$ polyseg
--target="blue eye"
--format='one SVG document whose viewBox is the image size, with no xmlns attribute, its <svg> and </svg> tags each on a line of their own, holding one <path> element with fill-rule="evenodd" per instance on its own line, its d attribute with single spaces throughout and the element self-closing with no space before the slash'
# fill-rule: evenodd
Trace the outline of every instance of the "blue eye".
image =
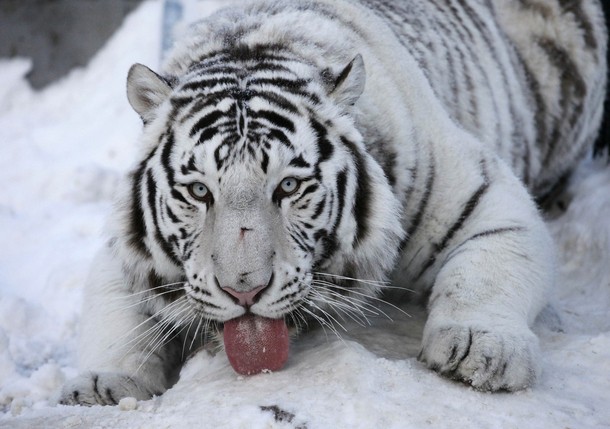
<svg viewBox="0 0 610 429">
<path fill-rule="evenodd" d="M 288 177 L 283 180 L 280 184 L 280 188 L 282 192 L 286 195 L 289 195 L 293 193 L 298 189 L 299 185 L 299 181 L 296 179 L 292 177 Z"/>
<path fill-rule="evenodd" d="M 211 194 L 207 186 L 200 182 L 195 182 L 188 185 L 188 190 L 191 196 L 197 200 L 203 202 L 207 202 L 211 199 Z"/>
<path fill-rule="evenodd" d="M 283 179 L 277 187 L 274 192 L 274 198 L 276 201 L 293 194 L 299 189 L 301 181 L 293 177 L 288 177 Z"/>
</svg>

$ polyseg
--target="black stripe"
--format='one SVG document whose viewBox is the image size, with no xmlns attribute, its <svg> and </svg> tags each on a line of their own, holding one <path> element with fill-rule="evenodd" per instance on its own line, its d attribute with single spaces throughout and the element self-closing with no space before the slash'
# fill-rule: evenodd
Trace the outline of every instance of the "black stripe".
<svg viewBox="0 0 610 429">
<path fill-rule="evenodd" d="M 195 172 L 203 174 L 203 172 L 199 171 L 196 164 L 197 164 L 196 156 L 192 153 L 188 160 L 186 165 L 182 165 L 181 168 L 184 175 L 188 175 L 190 171 L 191 172 Z"/>
<path fill-rule="evenodd" d="M 418 209 L 407 231 L 407 234 L 405 238 L 408 241 L 415 234 L 421 223 L 425 211 L 429 202 L 430 196 L 433 189 L 434 182 L 436 173 L 435 168 L 435 164 L 434 159 L 431 154 L 430 164 L 426 181 L 425 189 L 422 197 L 420 201 Z"/>
<path fill-rule="evenodd" d="M 356 223 L 355 248 L 365 239 L 369 229 L 368 220 L 370 213 L 371 199 L 372 195 L 370 182 L 370 178 L 367 171 L 365 160 L 355 144 L 344 137 L 341 137 L 341 140 L 348 149 L 354 159 L 355 169 L 355 173 L 357 176 L 357 185 L 354 197 L 354 205 L 352 210 Z"/>
<path fill-rule="evenodd" d="M 478 88 L 484 88 L 491 93 L 493 92 L 488 73 L 483 68 L 480 61 L 479 54 L 473 51 L 472 46 L 476 45 L 477 39 L 465 22 L 456 5 L 449 1 L 449 10 L 453 18 L 460 25 L 450 25 L 444 33 L 455 33 L 463 43 L 457 44 L 453 44 L 452 49 L 459 54 L 462 65 L 463 75 L 465 78 L 466 91 L 469 96 L 469 101 L 471 108 L 471 117 L 474 121 L 473 125 L 475 130 L 480 129 L 477 99 L 477 94 L 474 90 L 475 85 L 473 83 L 471 66 L 477 69 L 478 75 L 482 80 L 477 83 Z M 436 3 L 432 3 L 442 15 L 448 13 Z M 497 104 L 494 99 L 493 106 L 495 115 L 498 117 L 499 113 Z M 512 110 L 510 116 L 514 116 Z M 495 129 L 499 129 L 498 124 Z M 495 134 L 499 135 L 499 132 Z"/>
<path fill-rule="evenodd" d="M 325 127 L 312 117 L 310 120 L 310 126 L 312 127 L 316 140 L 318 148 L 318 163 L 322 163 L 331 157 L 334 151 L 334 147 L 327 137 L 327 131 Z"/>
<path fill-rule="evenodd" d="M 165 210 L 167 214 L 171 221 L 172 222 L 176 224 L 181 223 L 180 219 L 175 215 L 170 207 L 166 202 L 165 206 Z"/>
<path fill-rule="evenodd" d="M 395 152 L 388 147 L 386 147 L 384 151 L 385 152 L 385 156 L 381 165 L 387 180 L 389 184 L 393 189 L 396 184 L 396 177 L 395 173 L 396 167 L 396 160 L 397 156 Z"/>
<path fill-rule="evenodd" d="M 178 116 L 179 113 L 195 100 L 195 98 L 188 96 L 175 96 L 169 99 L 172 106 L 172 110 L 169 117 L 169 122 L 174 122 Z"/>
<path fill-rule="evenodd" d="M 496 68 L 502 79 L 505 94 L 508 99 L 507 104 L 509 108 L 509 113 L 513 124 L 517 124 L 515 106 L 513 96 L 513 92 L 506 71 L 506 65 L 500 60 L 500 56 L 498 52 L 499 45 L 495 41 L 492 32 L 487 24 L 465 0 L 459 0 L 463 10 L 471 21 L 473 25 L 477 28 L 480 35 L 487 46 L 487 50 L 493 58 Z M 522 131 L 517 127 L 512 127 L 512 133 L 517 135 L 515 141 L 520 141 L 521 137 L 520 135 Z M 511 45 L 511 42 L 504 33 L 500 33 L 500 37 L 504 40 L 506 46 Z M 500 131 L 502 124 L 498 122 L 497 127 Z M 497 114 L 496 100 L 493 100 L 495 109 Z M 489 9 L 493 14 L 493 9 L 490 5 Z M 498 21 L 492 16 L 496 25 Z M 490 90 L 493 89 L 489 85 Z"/>
<path fill-rule="evenodd" d="M 347 176 L 347 172 L 344 170 L 337 175 L 336 184 L 337 182 L 337 197 L 338 203 L 337 216 L 334 223 L 332 230 L 335 232 L 342 219 L 345 202 L 346 194 Z"/>
<path fill-rule="evenodd" d="M 127 234 L 128 238 L 127 243 L 131 247 L 138 253 L 147 258 L 151 257 L 150 251 L 145 242 L 145 238 L 147 233 L 142 204 L 142 190 L 141 192 L 142 181 L 147 161 L 143 161 L 135 172 L 131 176 L 132 185 L 131 196 L 131 204 L 129 212 L 129 228 Z"/>
<path fill-rule="evenodd" d="M 303 79 L 290 79 L 279 77 L 265 78 L 267 77 L 261 77 L 259 78 L 254 78 L 249 80 L 249 85 L 256 85 L 260 86 L 269 85 L 275 87 L 279 87 L 292 93 L 305 94 L 302 89 L 307 86 L 307 81 Z"/>
<path fill-rule="evenodd" d="M 475 192 L 467 202 L 462 212 L 454 224 L 449 229 L 444 237 L 437 246 L 437 254 L 444 250 L 448 243 L 459 229 L 461 229 L 464 223 L 472 213 L 489 187 L 489 184 L 486 180 Z"/>
<path fill-rule="evenodd" d="M 306 196 L 316 191 L 319 187 L 318 183 L 313 183 L 308 186 L 302 191 L 300 193 L 298 197 L 298 198 L 291 202 L 291 205 L 294 206 L 304 199 Z"/>
<path fill-rule="evenodd" d="M 201 75 L 232 75 L 237 74 L 243 71 L 243 67 L 237 65 L 225 56 L 225 58 L 220 58 L 215 61 L 203 61 L 196 63 L 189 68 L 188 74 L 195 72 Z"/>
<path fill-rule="evenodd" d="M 582 5 L 582 0 L 558 0 L 565 13 L 572 13 L 573 16 L 578 25 L 583 32 L 584 40 L 588 48 L 594 51 L 597 50 L 598 43 L 594 35 L 593 26 L 583 10 Z M 601 0 L 600 3 L 605 3 L 609 0 Z"/>
<path fill-rule="evenodd" d="M 547 151 L 542 165 L 548 165 L 552 156 L 555 152 L 563 133 L 563 124 L 567 122 L 572 128 L 580 117 L 584 108 L 584 99 L 587 87 L 585 82 L 576 65 L 572 60 L 568 52 L 558 45 L 551 39 L 542 39 L 537 42 L 546 54 L 550 62 L 558 71 L 560 75 L 561 86 L 559 90 L 561 111 L 548 143 Z M 572 112 L 569 112 L 571 106 L 573 106 Z"/>
<path fill-rule="evenodd" d="M 188 113 L 183 117 L 182 122 L 188 119 L 196 116 L 200 114 L 200 112 L 204 111 L 210 108 L 215 108 L 226 99 L 233 98 L 231 92 L 223 90 L 204 95 L 206 97 L 201 97 L 196 100 L 191 107 Z"/>
<path fill-rule="evenodd" d="M 180 192 L 175 189 L 172 189 L 171 194 L 172 198 L 190 206 L 190 203 L 184 198 Z"/>
<path fill-rule="evenodd" d="M 606 90 L 601 128 L 594 146 L 594 156 L 597 157 L 603 156 L 604 152 L 606 155 L 606 159 L 610 164 L 610 90 Z M 610 23 L 610 3 L 606 1 L 603 4 L 604 13 L 607 23 Z M 606 63 L 610 65 L 610 49 L 606 49 Z M 609 68 L 606 75 L 607 81 L 610 81 L 610 68 Z"/>
<path fill-rule="evenodd" d="M 290 232 L 289 234 L 293 241 L 303 252 L 308 253 L 312 253 L 313 249 L 305 243 L 303 242 L 302 237 L 293 232 Z"/>
<path fill-rule="evenodd" d="M 219 110 L 214 110 L 201 118 L 194 124 L 189 133 L 189 137 L 193 137 L 200 131 L 203 129 L 214 126 L 218 120 L 225 117 L 225 113 Z"/>
<path fill-rule="evenodd" d="M 198 139 L 198 143 L 196 144 L 203 144 L 211 140 L 218 134 L 221 132 L 218 128 L 214 127 L 210 127 L 212 128 L 206 128 L 200 135 Z"/>
<path fill-rule="evenodd" d="M 288 131 L 288 132 L 293 133 L 295 132 L 295 127 L 293 122 L 285 116 L 279 114 L 275 112 L 266 110 L 260 110 L 255 112 L 251 112 L 251 118 L 262 118 L 266 120 L 273 125 Z"/>
<path fill-rule="evenodd" d="M 279 129 L 274 128 L 274 129 L 269 130 L 267 134 L 268 137 L 277 141 L 285 146 L 290 149 L 294 149 L 293 148 L 291 141 L 286 135 L 284 132 Z"/>
<path fill-rule="evenodd" d="M 548 138 L 548 128 L 546 120 L 547 114 L 547 107 L 544 101 L 542 94 L 541 86 L 537 79 L 527 65 L 520 56 L 518 52 L 515 51 L 521 63 L 522 69 L 524 73 L 530 94 L 533 99 L 534 105 L 534 118 L 536 137 L 534 141 L 526 143 L 528 147 L 527 154 L 527 161 L 526 165 L 527 169 L 523 174 L 523 179 L 526 184 L 528 184 L 533 180 L 532 176 L 530 156 L 531 150 L 530 145 L 537 142 L 540 145 L 546 145 Z M 536 189 L 530 189 L 535 193 Z"/>
<path fill-rule="evenodd" d="M 116 399 L 113 396 L 112 390 L 110 388 L 106 388 L 105 393 L 106 396 L 110 402 L 111 405 L 117 405 L 118 403 Z"/>
<path fill-rule="evenodd" d="M 98 383 L 99 377 L 97 374 L 93 376 L 93 393 L 97 403 L 101 404 L 106 402 L 102 400 L 102 398 L 98 388 Z"/>
<path fill-rule="evenodd" d="M 469 241 L 481 238 L 497 235 L 514 232 L 520 232 L 525 231 L 524 227 L 515 226 L 513 227 L 504 227 L 487 230 L 479 233 L 475 234 L 467 239 L 462 245 Z"/>
<path fill-rule="evenodd" d="M 334 86 L 330 92 L 334 92 L 337 88 L 341 86 L 341 85 L 345 80 L 348 76 L 352 69 L 353 65 L 353 59 L 342 71 L 337 78 L 334 84 Z"/>
<path fill-rule="evenodd" d="M 324 258 L 327 259 L 335 252 L 338 247 L 337 238 L 337 230 L 342 220 L 345 203 L 345 199 L 347 182 L 347 172 L 344 170 L 337 175 L 336 184 L 337 182 L 337 191 L 336 198 L 338 202 L 337 207 L 337 212 L 336 217 L 331 228 L 330 233 L 325 244 L 325 249 Z"/>
<path fill-rule="evenodd" d="M 179 92 L 186 91 L 198 91 L 212 88 L 219 85 L 230 86 L 234 86 L 238 85 L 238 80 L 234 77 L 213 77 L 215 78 L 204 79 L 196 81 L 192 81 L 185 84 L 178 89 Z"/>
<path fill-rule="evenodd" d="M 453 224 L 439 243 L 433 245 L 433 250 L 427 262 L 416 277 L 418 279 L 435 263 L 439 254 L 443 252 L 457 231 L 459 231 L 478 205 L 485 193 L 490 186 L 484 171 L 484 182 L 474 193 L 466 203 L 462 211 L 457 219 Z"/>
<path fill-rule="evenodd" d="M 180 267 L 180 260 L 177 258 L 168 241 L 165 240 L 160 231 L 160 226 L 158 221 L 157 204 L 157 186 L 152 173 L 152 169 L 148 169 L 146 173 L 147 175 L 147 188 L 148 204 L 152 219 L 154 228 L 154 236 L 155 240 L 159 246 L 166 255 L 176 266 Z"/>
<path fill-rule="evenodd" d="M 174 172 L 171 166 L 171 152 L 173 148 L 174 144 L 174 135 L 172 130 L 170 129 L 167 133 L 161 154 L 160 162 L 163 168 L 166 175 L 169 186 L 172 187 L 175 183 L 174 176 Z"/>
<path fill-rule="evenodd" d="M 257 59 L 256 63 L 248 66 L 248 71 L 251 73 L 272 71 L 273 72 L 284 72 L 289 74 L 294 75 L 291 69 L 285 65 L 275 61 L 270 61 L 266 58 Z M 282 61 L 289 61 L 287 58 Z"/>
<path fill-rule="evenodd" d="M 325 198 L 321 200 L 317 203 L 317 204 L 313 214 L 311 217 L 312 220 L 314 220 L 318 218 L 320 216 L 324 209 L 326 204 L 326 200 Z"/>
<path fill-rule="evenodd" d="M 290 166 L 292 166 L 300 168 L 307 168 L 311 166 L 308 162 L 305 161 L 301 153 L 300 155 L 292 159 L 289 163 Z"/>
<path fill-rule="evenodd" d="M 223 142 L 223 143 L 217 146 L 214 152 L 214 157 L 217 171 L 220 171 L 223 165 L 226 158 L 221 158 L 221 153 L 220 153 L 223 147 L 224 147 L 228 144 L 227 142 Z M 219 176 L 219 184 L 220 182 L 221 176 L 220 178 Z"/>
<path fill-rule="evenodd" d="M 299 236 L 303 244 L 308 250 L 309 252 L 313 252 L 314 249 L 308 244 L 310 240 L 310 236 L 306 230 L 307 230 L 305 224 L 301 225 L 295 229 L 295 233 Z M 305 227 L 305 229 L 301 228 L 301 226 Z"/>
<path fill-rule="evenodd" d="M 267 172 L 268 165 L 269 161 L 269 157 L 266 151 L 265 150 L 261 150 L 261 158 L 262 156 L 261 163 L 261 168 L 264 174 L 268 173 Z"/>
<path fill-rule="evenodd" d="M 238 61 L 259 60 L 262 58 L 275 56 L 279 58 L 287 58 L 279 55 L 279 52 L 285 51 L 285 47 L 279 44 L 252 44 L 254 45 L 247 44 L 238 39 L 237 41 L 233 40 L 226 52 L 231 58 Z"/>
<path fill-rule="evenodd" d="M 322 230 L 319 231 L 314 234 L 314 239 L 322 240 L 324 250 L 318 259 L 317 257 L 317 263 L 322 263 L 329 260 L 331 256 L 335 253 L 338 248 L 337 233 L 336 231 L 342 219 L 345 197 L 347 181 L 347 172 L 344 170 L 337 175 L 336 184 L 337 182 L 337 192 L 336 197 L 338 201 L 337 215 L 329 232 Z"/>
<path fill-rule="evenodd" d="M 408 170 L 410 177 L 410 183 L 408 187 L 405 191 L 404 196 L 405 206 L 408 206 L 410 203 L 411 197 L 416 187 L 415 185 L 418 178 L 419 168 L 419 160 L 416 154 L 415 159 L 415 166 L 408 168 Z M 407 231 L 404 238 L 400 241 L 399 248 L 402 253 L 410 238 L 409 231 Z M 413 219 L 411 222 L 411 227 L 413 224 Z"/>
<path fill-rule="evenodd" d="M 268 91 L 263 92 L 255 92 L 253 96 L 257 96 L 266 101 L 270 104 L 275 106 L 292 114 L 298 114 L 299 112 L 298 107 L 283 96 L 274 92 Z"/>
</svg>

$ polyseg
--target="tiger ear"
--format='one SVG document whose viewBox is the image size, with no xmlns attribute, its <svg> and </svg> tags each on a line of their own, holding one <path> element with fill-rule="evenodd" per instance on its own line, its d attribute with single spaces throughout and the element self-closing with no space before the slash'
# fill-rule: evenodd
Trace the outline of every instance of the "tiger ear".
<svg viewBox="0 0 610 429">
<path fill-rule="evenodd" d="M 129 102 L 132 107 L 140 116 L 145 124 L 154 119 L 156 108 L 164 102 L 169 96 L 172 89 L 168 81 L 147 67 L 141 64 L 135 64 L 129 69 L 127 80 L 127 95 Z"/>
<path fill-rule="evenodd" d="M 328 96 L 334 99 L 336 103 L 345 106 L 350 106 L 354 105 L 363 92 L 365 87 L 366 73 L 364 62 L 362 57 L 359 53 L 342 71 L 336 78 Z"/>
</svg>

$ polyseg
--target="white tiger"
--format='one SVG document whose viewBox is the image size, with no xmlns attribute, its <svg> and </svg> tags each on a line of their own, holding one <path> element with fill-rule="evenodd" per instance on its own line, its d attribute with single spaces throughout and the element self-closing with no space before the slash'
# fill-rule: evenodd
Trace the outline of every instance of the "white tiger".
<svg viewBox="0 0 610 429">
<path fill-rule="evenodd" d="M 483 390 L 520 390 L 532 384 L 540 370 L 538 342 L 530 327 L 554 283 L 554 246 L 533 198 L 548 194 L 591 147 L 601 120 L 606 74 L 606 32 L 598 0 L 339 0 L 259 1 L 221 11 L 197 24 L 174 50 L 160 76 L 142 65 L 134 65 L 128 75 L 127 97 L 144 122 L 140 156 L 119 197 L 106 246 L 97 257 L 87 287 L 82 320 L 81 375 L 65 384 L 60 402 L 70 404 L 115 404 L 126 395 L 142 399 L 161 394 L 176 381 L 184 356 L 221 332 L 227 355 L 235 370 L 243 374 L 282 369 L 288 355 L 288 325 L 300 325 L 304 319 L 326 321 L 334 310 L 348 307 L 350 294 L 375 296 L 387 278 L 397 287 L 415 288 L 426 298 L 429 311 L 419 359 L 434 370 Z"/>
</svg>

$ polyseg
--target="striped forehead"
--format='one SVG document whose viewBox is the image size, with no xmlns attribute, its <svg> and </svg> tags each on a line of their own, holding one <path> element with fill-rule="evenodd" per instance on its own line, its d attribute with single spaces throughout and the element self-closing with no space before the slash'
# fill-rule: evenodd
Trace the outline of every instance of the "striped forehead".
<svg viewBox="0 0 610 429">
<path fill-rule="evenodd" d="M 304 111 L 313 109 L 320 99 L 311 88 L 311 80 L 300 77 L 298 67 L 303 67 L 284 57 L 275 55 L 244 60 L 233 59 L 229 57 L 209 59 L 193 67 L 174 92 L 172 99 L 173 110 L 170 119 L 183 135 L 187 135 L 194 148 L 200 145 L 210 146 L 205 151 L 212 150 L 217 170 L 221 171 L 229 164 L 255 160 L 265 172 L 269 160 L 269 152 L 280 150 L 295 153 L 300 151 L 294 145 L 294 136 L 299 127 L 299 121 L 306 121 Z"/>
</svg>

